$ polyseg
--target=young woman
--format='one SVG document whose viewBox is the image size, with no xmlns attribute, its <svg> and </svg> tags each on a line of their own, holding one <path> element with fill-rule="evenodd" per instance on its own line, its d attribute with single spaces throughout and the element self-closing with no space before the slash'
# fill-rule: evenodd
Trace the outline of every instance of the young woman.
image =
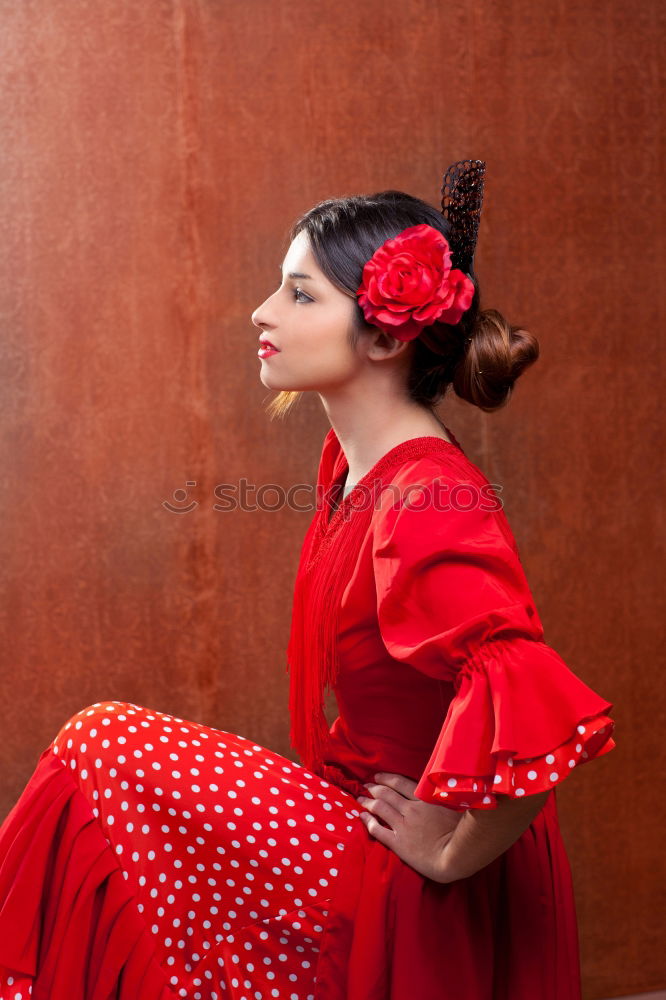
<svg viewBox="0 0 666 1000">
<path fill-rule="evenodd" d="M 492 486 L 433 410 L 449 388 L 489 413 L 507 402 L 516 378 L 539 354 L 533 336 L 510 326 L 496 310 L 481 311 L 473 262 L 485 164 L 464 160 L 447 171 L 442 212 L 397 190 L 321 202 L 293 224 L 279 287 L 251 316 L 260 333 L 261 381 L 279 392 L 270 409 L 284 414 L 304 390 L 318 393 L 330 423 L 318 467 L 316 510 L 305 537 L 296 579 L 289 646 L 291 739 L 301 758 L 297 764 L 237 735 L 136 705 L 111 700 L 88 706 L 69 719 L 42 755 L 30 782 L 0 830 L 0 1000 L 109 1000 L 220 1000 L 535 1000 L 580 1000 L 578 942 L 571 876 L 557 821 L 555 787 L 576 767 L 613 749 L 611 705 L 574 675 L 545 639 L 512 533 Z M 325 688 L 334 688 L 340 714 L 329 728 L 322 708 Z"/>
</svg>

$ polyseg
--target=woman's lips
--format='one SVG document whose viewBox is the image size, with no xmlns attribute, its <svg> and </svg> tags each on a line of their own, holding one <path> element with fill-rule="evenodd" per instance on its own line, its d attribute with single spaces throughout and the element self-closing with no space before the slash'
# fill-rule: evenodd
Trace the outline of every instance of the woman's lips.
<svg viewBox="0 0 666 1000">
<path fill-rule="evenodd" d="M 279 352 L 276 348 L 272 347 L 272 345 L 263 343 L 260 347 L 258 351 L 258 357 L 265 359 Z"/>
</svg>

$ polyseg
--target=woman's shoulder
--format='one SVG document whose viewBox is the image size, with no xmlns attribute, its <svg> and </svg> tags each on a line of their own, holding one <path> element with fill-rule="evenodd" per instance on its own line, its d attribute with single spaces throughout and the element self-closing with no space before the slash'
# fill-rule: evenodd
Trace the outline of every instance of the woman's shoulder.
<svg viewBox="0 0 666 1000">
<path fill-rule="evenodd" d="M 373 513 L 372 523 L 375 545 L 380 547 L 389 539 L 401 546 L 414 544 L 416 538 L 419 547 L 444 543 L 454 535 L 467 537 L 471 546 L 495 538 L 517 552 L 517 544 L 504 510 L 502 484 L 491 482 L 481 468 L 456 445 L 447 446 L 442 438 L 442 445 L 402 462 L 393 472 L 390 482 L 384 483 Z"/>
<path fill-rule="evenodd" d="M 365 482 L 368 503 L 372 497 L 373 509 L 370 527 L 380 535 L 392 531 L 398 517 L 406 533 L 414 532 L 438 535 L 450 529 L 452 520 L 461 520 L 472 535 L 490 527 L 500 530 L 513 546 L 515 540 L 505 515 L 501 496 L 502 484 L 490 482 L 483 470 L 466 454 L 457 440 L 450 441 L 436 436 L 425 436 L 407 440 L 394 449 L 378 463 L 375 469 L 380 480 L 378 493 L 372 488 L 375 483 Z M 345 465 L 345 456 L 338 438 L 332 426 L 324 437 L 318 473 L 318 482 L 326 489 Z"/>
<path fill-rule="evenodd" d="M 434 437 L 431 442 L 425 439 L 422 453 L 408 457 L 395 468 L 391 477 L 391 485 L 399 488 L 401 499 L 408 505 L 411 497 L 413 507 L 418 496 L 435 498 L 447 492 L 453 501 L 462 507 L 472 506 L 474 499 L 493 499 L 498 505 L 498 499 L 494 494 L 495 487 L 501 489 L 501 484 L 492 484 L 479 466 L 463 452 L 459 445 Z"/>
<path fill-rule="evenodd" d="M 396 468 L 394 477 L 396 481 L 403 482 L 410 478 L 423 485 L 428 485 L 439 479 L 443 479 L 462 482 L 466 480 L 489 483 L 481 467 L 465 454 L 459 446 L 442 438 L 432 438 L 416 439 L 419 446 L 418 453 L 409 456 Z"/>
</svg>

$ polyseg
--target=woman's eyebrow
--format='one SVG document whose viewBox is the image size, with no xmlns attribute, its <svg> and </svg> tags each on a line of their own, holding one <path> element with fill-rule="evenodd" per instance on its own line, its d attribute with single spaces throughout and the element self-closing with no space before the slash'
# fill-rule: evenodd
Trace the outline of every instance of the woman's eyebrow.
<svg viewBox="0 0 666 1000">
<path fill-rule="evenodd" d="M 303 273 L 297 272 L 291 272 L 286 276 L 291 279 L 296 279 L 315 280 L 309 275 Z M 279 267 L 280 273 L 282 273 L 282 269 L 283 268 Z"/>
</svg>

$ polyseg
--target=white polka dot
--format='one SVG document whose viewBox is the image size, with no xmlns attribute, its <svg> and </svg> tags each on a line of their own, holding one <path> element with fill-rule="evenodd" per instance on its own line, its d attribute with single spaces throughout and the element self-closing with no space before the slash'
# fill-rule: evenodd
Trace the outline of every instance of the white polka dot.
<svg viewBox="0 0 666 1000">
<path fill-rule="evenodd" d="M 527 772 L 527 778 L 531 780 L 535 780 L 538 776 L 536 771 L 535 770 L 531 770 Z"/>
<path fill-rule="evenodd" d="M 554 755 L 552 754 L 547 754 L 545 758 L 546 763 L 550 764 L 554 763 L 555 759 Z"/>
</svg>

